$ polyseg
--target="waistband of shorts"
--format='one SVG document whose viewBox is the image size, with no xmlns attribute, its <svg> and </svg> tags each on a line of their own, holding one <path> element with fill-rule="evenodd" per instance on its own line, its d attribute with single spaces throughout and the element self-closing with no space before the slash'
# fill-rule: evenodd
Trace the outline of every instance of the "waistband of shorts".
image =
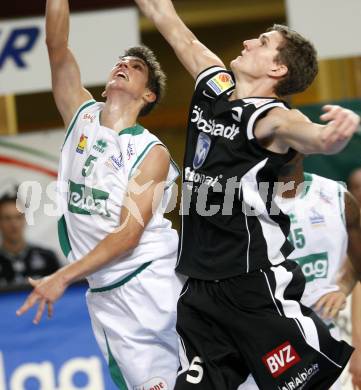
<svg viewBox="0 0 361 390">
<path fill-rule="evenodd" d="M 103 287 L 97 288 L 92 288 L 91 287 L 90 292 L 95 293 L 109 291 L 113 289 L 117 288 L 123 285 L 129 281 L 136 276 L 145 269 L 153 262 L 151 260 L 150 262 L 144 263 L 133 272 L 129 275 L 123 279 L 111 285 Z"/>
</svg>

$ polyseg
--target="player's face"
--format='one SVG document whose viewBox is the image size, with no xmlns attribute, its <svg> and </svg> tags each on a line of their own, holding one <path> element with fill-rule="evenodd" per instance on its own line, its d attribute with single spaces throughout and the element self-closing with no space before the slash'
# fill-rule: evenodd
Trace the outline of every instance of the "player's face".
<svg viewBox="0 0 361 390">
<path fill-rule="evenodd" d="M 135 57 L 128 56 L 120 58 L 118 62 L 113 67 L 107 82 L 106 91 L 110 89 L 122 91 L 126 91 L 136 98 L 140 97 L 147 90 L 148 76 L 149 72 L 148 67 L 143 60 Z"/>
<path fill-rule="evenodd" d="M 11 241 L 16 242 L 23 239 L 23 237 L 25 226 L 25 219 L 24 215 L 18 211 L 14 202 L 8 202 L 0 206 L 0 232 L 2 236 L 3 240 Z"/>
<path fill-rule="evenodd" d="M 276 68 L 280 66 L 275 60 L 278 54 L 278 48 L 284 39 L 278 31 L 271 31 L 262 34 L 257 38 L 247 40 L 243 42 L 244 49 L 242 51 L 241 55 L 231 62 L 231 68 L 235 74 L 239 73 L 246 74 L 256 79 L 265 76 L 272 75 Z"/>
</svg>

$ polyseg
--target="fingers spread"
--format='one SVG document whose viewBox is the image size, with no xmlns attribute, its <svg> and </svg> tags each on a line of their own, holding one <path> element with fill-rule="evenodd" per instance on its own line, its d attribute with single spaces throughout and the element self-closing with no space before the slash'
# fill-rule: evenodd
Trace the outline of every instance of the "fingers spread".
<svg viewBox="0 0 361 390">
<path fill-rule="evenodd" d="M 25 313 L 32 307 L 35 305 L 40 298 L 35 292 L 32 292 L 27 298 L 24 303 L 16 312 L 17 316 L 20 316 Z"/>
</svg>

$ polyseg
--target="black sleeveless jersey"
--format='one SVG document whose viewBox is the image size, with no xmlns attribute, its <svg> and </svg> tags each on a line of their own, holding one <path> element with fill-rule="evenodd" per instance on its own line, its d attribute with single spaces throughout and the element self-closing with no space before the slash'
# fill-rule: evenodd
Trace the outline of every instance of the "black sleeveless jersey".
<svg viewBox="0 0 361 390">
<path fill-rule="evenodd" d="M 215 280 L 230 277 L 260 269 L 265 269 L 284 261 L 294 248 L 287 239 L 290 225 L 288 217 L 281 212 L 273 201 L 275 193 L 274 184 L 277 180 L 280 168 L 295 156 L 296 152 L 291 149 L 285 155 L 271 152 L 260 145 L 254 135 L 255 124 L 270 110 L 276 107 L 288 108 L 285 102 L 274 98 L 253 97 L 229 101 L 229 96 L 236 86 L 232 73 L 219 67 L 213 67 L 204 71 L 198 76 L 189 114 L 186 147 L 183 170 L 182 225 L 177 271 L 196 279 Z"/>
</svg>

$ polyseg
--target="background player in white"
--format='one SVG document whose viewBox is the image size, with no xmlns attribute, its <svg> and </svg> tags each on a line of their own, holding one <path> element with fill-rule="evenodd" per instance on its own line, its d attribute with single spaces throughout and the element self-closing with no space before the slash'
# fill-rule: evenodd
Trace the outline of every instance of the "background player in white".
<svg viewBox="0 0 361 390">
<path fill-rule="evenodd" d="M 286 289 L 295 292 L 304 279 L 295 263 L 286 261 L 291 250 L 286 243 L 288 224 L 283 216 L 272 218 L 257 189 L 259 181 L 274 184 L 277 169 L 288 161 L 295 150 L 305 153 L 336 153 L 344 147 L 357 129 L 359 118 L 355 113 L 333 106 L 326 106 L 322 119 L 328 121 L 326 127 L 313 123 L 296 110 L 288 110 L 277 98 L 302 91 L 311 83 L 317 71 L 315 50 L 305 39 L 283 26 L 276 26 L 257 38 L 245 41 L 240 56 L 231 62 L 232 72 L 227 71 L 222 61 L 199 41 L 178 16 L 170 0 L 135 0 L 140 8 L 153 22 L 175 51 L 181 62 L 197 82 L 192 100 L 185 157 L 184 185 L 191 190 L 190 212 L 183 216 L 182 241 L 177 270 L 190 277 L 178 303 L 178 317 L 177 328 L 183 341 L 182 365 L 175 388 L 182 389 L 231 389 L 243 382 L 246 374 L 251 371 L 263 389 L 293 386 L 295 381 L 301 381 L 304 389 L 331 385 L 340 373 L 352 351 L 344 344 L 335 342 L 317 318 L 305 308 L 300 309 L 298 294 L 288 301 Z M 204 216 L 197 213 L 196 206 L 200 188 L 219 184 L 217 190 L 208 187 L 208 205 L 218 206 L 226 180 L 232 176 L 241 180 L 238 201 L 242 197 L 247 206 L 261 205 L 264 214 L 248 217 L 235 200 L 231 217 L 222 214 Z M 294 354 L 287 364 L 278 363 L 275 358 L 282 359 L 284 348 L 292 349 L 292 343 L 301 342 L 296 349 L 302 350 L 299 360 Z M 294 285 L 280 286 L 291 266 L 297 268 L 295 279 L 288 273 L 287 280 Z M 251 291 L 253 313 L 244 309 L 247 304 L 242 298 Z M 269 319 L 261 308 L 261 302 L 269 302 Z M 277 273 L 274 291 L 266 272 L 272 280 Z M 306 362 L 321 363 L 309 369 Z M 305 321 L 301 328 L 295 318 Z M 204 147 L 208 154 L 199 158 Z M 304 378 L 300 379 L 300 370 L 303 370 Z M 226 294 L 231 291 L 233 300 Z M 261 290 L 266 292 L 261 300 Z"/>
<path fill-rule="evenodd" d="M 352 342 L 356 349 L 351 358 L 350 363 L 350 372 L 352 376 L 352 381 L 354 386 L 359 390 L 361 390 L 361 285 L 359 282 L 353 291 L 352 302 Z M 348 180 L 348 187 L 350 191 L 355 197 L 359 203 L 359 207 L 361 204 L 361 167 L 352 172 Z"/>
<path fill-rule="evenodd" d="M 163 215 L 163 208 L 169 201 L 169 188 L 179 174 L 166 149 L 159 140 L 136 122 L 139 115 L 147 114 L 161 97 L 164 87 L 165 77 L 152 52 L 146 47 L 130 48 L 111 70 L 103 95 L 107 98 L 105 103 L 97 103 L 82 85 L 78 66 L 68 46 L 69 22 L 69 6 L 67 0 L 48 0 L 46 10 L 46 39 L 51 67 L 54 98 L 67 130 L 60 160 L 58 187 L 60 206 L 63 215 L 59 220 L 59 236 L 62 249 L 71 263 L 50 276 L 40 280 L 30 280 L 34 289 L 16 314 L 21 315 L 38 303 L 38 309 L 33 322 L 39 323 L 46 306 L 50 317 L 53 312 L 53 304 L 72 282 L 87 277 L 90 287 L 87 298 L 93 329 L 99 345 L 108 362 L 113 379 L 119 388 L 153 388 L 172 389 L 179 363 L 175 324 L 175 307 L 181 285 L 174 272 L 178 240 L 177 235 Z"/>
</svg>

